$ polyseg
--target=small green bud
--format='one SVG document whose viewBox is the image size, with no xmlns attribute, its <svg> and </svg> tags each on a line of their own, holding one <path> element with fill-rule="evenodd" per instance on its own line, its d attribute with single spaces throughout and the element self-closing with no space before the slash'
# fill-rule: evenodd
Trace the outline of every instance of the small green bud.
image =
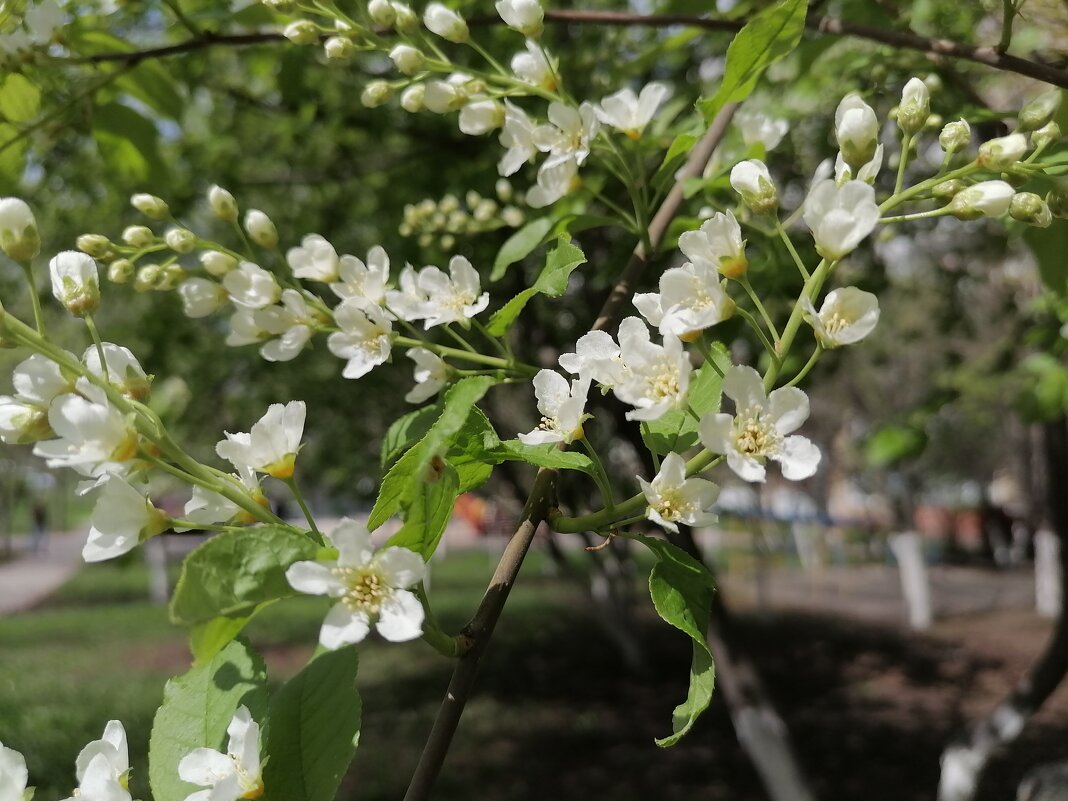
<svg viewBox="0 0 1068 801">
<path fill-rule="evenodd" d="M 368 108 L 375 108 L 384 104 L 390 100 L 394 91 L 392 86 L 385 81 L 377 80 L 370 83 L 364 88 L 360 98 L 362 105 Z"/>
<path fill-rule="evenodd" d="M 182 266 L 176 263 L 172 263 L 161 268 L 154 290 L 160 291 L 170 291 L 175 289 L 187 276 L 186 272 Z"/>
<path fill-rule="evenodd" d="M 106 257 L 111 250 L 112 245 L 106 236 L 95 234 L 84 234 L 76 238 L 76 247 L 81 251 L 93 257 L 98 259 Z"/>
<path fill-rule="evenodd" d="M 1061 101 L 1061 91 L 1057 89 L 1051 89 L 1040 94 L 1029 102 L 1022 108 L 1018 118 L 1019 130 L 1026 132 L 1036 130 L 1050 122 L 1057 111 Z"/>
<path fill-rule="evenodd" d="M 948 123 L 943 127 L 939 137 L 939 144 L 946 153 L 955 153 L 967 147 L 970 141 L 971 132 L 970 125 L 963 119 Z"/>
<path fill-rule="evenodd" d="M 233 222 L 237 220 L 239 215 L 239 209 L 235 197 L 227 190 L 217 185 L 213 185 L 209 190 L 208 195 L 208 201 L 214 215 L 218 218 L 228 222 Z"/>
<path fill-rule="evenodd" d="M 1024 156 L 1028 148 L 1027 139 L 1023 134 L 1015 133 L 1007 136 L 989 140 L 980 146 L 977 160 L 979 165 L 989 170 L 996 171 L 1004 170 L 1014 165 Z"/>
<path fill-rule="evenodd" d="M 109 281 L 118 284 L 125 284 L 134 276 L 136 269 L 134 263 L 127 259 L 118 259 L 109 265 L 107 275 Z"/>
<path fill-rule="evenodd" d="M 932 188 L 932 195 L 937 199 L 947 201 L 951 199 L 962 190 L 966 188 L 967 184 L 963 181 L 959 179 L 945 180 Z"/>
<path fill-rule="evenodd" d="M 411 113 L 415 113 L 420 111 L 424 108 L 425 84 L 421 83 L 416 83 L 406 88 L 402 93 L 400 99 L 400 104 L 403 109 Z"/>
<path fill-rule="evenodd" d="M 164 240 L 167 246 L 179 254 L 188 254 L 196 247 L 196 236 L 189 230 L 175 227 L 168 230 L 165 235 Z"/>
<path fill-rule="evenodd" d="M 237 259 L 218 251 L 209 250 L 200 254 L 199 259 L 201 264 L 208 273 L 216 277 L 223 277 L 237 266 Z"/>
<path fill-rule="evenodd" d="M 337 36 L 330 36 L 324 44 L 324 52 L 327 59 L 341 62 L 350 60 L 355 52 L 355 45 L 351 39 L 347 37 Z"/>
<path fill-rule="evenodd" d="M 390 2 L 395 14 L 394 28 L 401 33 L 411 33 L 419 28 L 419 18 L 411 8 L 411 7 L 403 3 L 397 2 Z"/>
<path fill-rule="evenodd" d="M 1028 192 L 1014 194 L 1009 209 L 1009 214 L 1012 218 L 1036 227 L 1045 228 L 1052 224 L 1052 214 L 1046 203 L 1036 194 Z"/>
<path fill-rule="evenodd" d="M 384 28 L 391 28 L 394 24 L 397 18 L 397 12 L 388 0 L 370 0 L 367 7 L 368 14 L 374 23 Z"/>
<path fill-rule="evenodd" d="M 307 20 L 298 20 L 287 25 L 283 30 L 283 35 L 294 44 L 303 45 L 316 44 L 319 40 L 320 34 L 318 26 Z"/>
<path fill-rule="evenodd" d="M 1068 219 L 1068 190 L 1064 189 L 1053 189 L 1048 192 L 1045 199 L 1048 207 L 1054 217 L 1061 219 Z"/>
<path fill-rule="evenodd" d="M 907 134 L 914 135 L 923 130 L 927 122 L 930 112 L 930 96 L 927 87 L 921 79 L 913 77 L 907 82 L 903 90 L 896 117 L 899 127 Z"/>
<path fill-rule="evenodd" d="M 1055 121 L 1051 121 L 1032 133 L 1031 137 L 1034 148 L 1045 148 L 1058 141 L 1061 137 L 1061 130 L 1059 125 Z"/>
<path fill-rule="evenodd" d="M 167 218 L 170 213 L 169 207 L 167 203 L 159 197 L 145 193 L 133 194 L 130 201 L 132 206 L 137 210 L 151 219 L 160 220 Z"/>
<path fill-rule="evenodd" d="M 132 247 L 140 248 L 148 246 L 155 242 L 155 236 L 152 230 L 146 226 L 134 225 L 126 227 L 122 234 L 122 240 L 128 245 Z"/>
<path fill-rule="evenodd" d="M 162 271 L 159 265 L 150 263 L 143 265 L 137 269 L 134 281 L 134 288 L 136 292 L 143 293 L 154 289 L 158 282 Z"/>
</svg>

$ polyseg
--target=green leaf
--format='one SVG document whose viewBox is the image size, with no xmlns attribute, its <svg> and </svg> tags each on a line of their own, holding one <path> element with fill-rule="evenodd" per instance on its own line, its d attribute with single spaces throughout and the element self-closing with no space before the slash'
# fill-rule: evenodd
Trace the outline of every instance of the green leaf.
<svg viewBox="0 0 1068 801">
<path fill-rule="evenodd" d="M 213 537 L 193 551 L 185 560 L 171 603 L 170 611 L 172 620 L 179 625 L 191 626 L 206 623 L 219 617 L 238 618 L 250 616 L 260 604 L 295 594 L 285 578 L 285 570 L 296 561 L 316 559 L 319 547 L 307 537 L 286 527 L 267 525 L 226 532 Z"/>
<path fill-rule="evenodd" d="M 41 93 L 37 86 L 23 75 L 18 73 L 12 73 L 7 76 L 0 88 L 0 112 L 6 121 L 14 123 L 26 123 L 35 119 L 39 113 Z"/>
<path fill-rule="evenodd" d="M 25 165 L 24 159 L 28 145 L 28 139 L 20 136 L 20 132 L 15 126 L 5 123 L 0 123 L 0 179 L 9 184 L 17 184 L 21 179 Z"/>
<path fill-rule="evenodd" d="M 672 746 L 691 729 L 698 716 L 709 706 L 714 688 L 715 672 L 712 654 L 708 646 L 706 636 L 714 587 L 711 576 L 705 567 L 678 548 L 664 541 L 637 534 L 636 538 L 652 551 L 657 560 L 650 574 L 649 583 L 650 594 L 656 611 L 663 620 L 689 636 L 693 646 L 689 688 L 686 700 L 674 710 L 672 718 L 672 735 L 655 740 L 658 746 L 665 747 Z"/>
<path fill-rule="evenodd" d="M 387 541 L 387 545 L 404 547 L 419 553 L 427 560 L 432 556 L 451 517 L 454 505 L 459 494 L 460 483 L 456 469 L 446 461 L 434 480 L 421 482 L 417 491 L 408 508 L 404 525 Z"/>
<path fill-rule="evenodd" d="M 726 103 L 742 101 L 750 95 L 765 69 L 791 52 L 799 43 L 804 30 L 808 0 L 781 0 L 754 16 L 736 35 L 727 50 L 725 74 L 716 93 L 712 98 L 698 101 L 698 108 L 709 123 Z"/>
<path fill-rule="evenodd" d="M 116 83 L 119 88 L 141 101 L 163 116 L 178 121 L 184 114 L 185 104 L 179 84 L 172 78 L 172 74 L 160 61 L 146 60 L 139 63 L 134 70 L 122 76 Z"/>
<path fill-rule="evenodd" d="M 459 479 L 459 494 L 470 491 L 484 483 L 492 475 L 493 466 L 501 460 L 495 456 L 500 446 L 500 440 L 489 420 L 481 410 L 475 406 L 455 438 L 455 442 L 446 455 L 447 462 L 455 468 Z"/>
<path fill-rule="evenodd" d="M 586 262 L 585 254 L 567 237 L 560 237 L 556 247 L 549 252 L 544 266 L 533 286 L 519 293 L 493 315 L 487 327 L 490 333 L 496 336 L 504 335 L 532 297 L 537 294 L 544 294 L 551 297 L 560 297 L 566 290 L 571 273 L 580 265 Z"/>
<path fill-rule="evenodd" d="M 93 133 L 101 152 L 111 169 L 128 180 L 134 182 L 149 181 L 154 184 L 160 182 L 167 171 L 158 151 L 158 131 L 152 122 L 130 107 L 119 103 L 109 103 L 96 108 L 93 120 Z"/>
<path fill-rule="evenodd" d="M 1065 256 L 1068 251 L 1068 224 L 1056 219 L 1052 226 L 1045 228 L 1028 227 L 1024 233 L 1024 238 L 1034 254 L 1043 283 L 1052 291 L 1063 297 L 1068 295 L 1068 260 Z"/>
<path fill-rule="evenodd" d="M 154 801 L 183 801 L 190 794 L 202 788 L 180 781 L 177 770 L 180 760 L 195 749 L 203 747 L 225 751 L 227 740 L 226 730 L 237 708 L 242 705 L 248 707 L 253 719 L 262 724 L 267 705 L 266 672 L 262 659 L 240 641 L 233 641 L 213 657 L 181 676 L 168 681 L 164 690 L 164 699 L 154 718 L 149 747 L 149 780 Z"/>
<path fill-rule="evenodd" d="M 499 280 L 505 273 L 508 267 L 526 257 L 544 242 L 546 237 L 556 222 L 550 216 L 533 220 L 527 223 L 508 238 L 501 247 L 494 261 L 490 277 L 491 282 Z"/>
<path fill-rule="evenodd" d="M 499 460 L 523 461 L 535 466 L 554 469 L 567 469 L 580 471 L 593 475 L 594 467 L 590 458 L 583 453 L 571 451 L 561 451 L 552 443 L 540 445 L 527 445 L 518 440 L 510 440 L 502 442 L 498 454 Z"/>
<path fill-rule="evenodd" d="M 391 464 L 407 450 L 425 435 L 434 421 L 440 413 L 440 409 L 433 405 L 420 408 L 403 416 L 390 425 L 383 440 L 381 451 L 381 466 L 384 468 Z"/>
<path fill-rule="evenodd" d="M 722 344 L 714 343 L 712 354 L 720 373 L 707 363 L 692 375 L 687 404 L 696 413 L 697 418 L 686 409 L 674 410 L 653 421 L 643 422 L 641 426 L 642 437 L 648 447 L 657 454 L 664 455 L 673 452 L 681 452 L 695 445 L 698 435 L 698 418 L 719 410 L 721 401 L 722 373 L 730 366 L 730 358 Z"/>
<path fill-rule="evenodd" d="M 265 801 L 333 801 L 356 750 L 361 723 L 362 705 L 355 683 L 358 666 L 356 647 L 350 646 L 320 654 L 275 693 L 270 703 L 265 751 L 267 760 L 263 767 Z"/>
<path fill-rule="evenodd" d="M 190 648 L 196 664 L 200 664 L 212 658 L 237 637 L 251 619 L 260 611 L 274 602 L 268 601 L 256 606 L 250 614 L 236 617 L 218 617 L 208 621 L 194 625 L 189 632 Z"/>
<path fill-rule="evenodd" d="M 918 457 L 926 447 L 928 439 L 924 430 L 908 425 L 890 424 L 881 428 L 868 438 L 864 447 L 866 460 L 872 467 L 883 468 L 890 467 L 904 461 Z"/>
<path fill-rule="evenodd" d="M 373 531 L 413 500 L 424 477 L 425 470 L 435 456 L 440 457 L 447 451 L 470 414 L 471 410 L 497 380 L 488 376 L 475 376 L 461 379 L 446 391 L 441 413 L 422 439 L 398 460 L 384 477 L 378 496 L 368 519 L 367 527 Z"/>
</svg>

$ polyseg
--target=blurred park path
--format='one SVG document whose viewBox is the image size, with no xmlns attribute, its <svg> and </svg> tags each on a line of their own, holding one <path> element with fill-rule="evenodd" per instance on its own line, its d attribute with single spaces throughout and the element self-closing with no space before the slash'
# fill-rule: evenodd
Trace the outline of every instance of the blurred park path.
<svg viewBox="0 0 1068 801">
<path fill-rule="evenodd" d="M 30 550 L 30 536 L 18 537 L 11 559 L 0 564 L 0 616 L 6 616 L 30 609 L 42 601 L 69 579 L 84 564 L 81 558 L 83 538 L 72 534 L 52 534 L 47 537 L 45 549 L 35 553 Z"/>
</svg>

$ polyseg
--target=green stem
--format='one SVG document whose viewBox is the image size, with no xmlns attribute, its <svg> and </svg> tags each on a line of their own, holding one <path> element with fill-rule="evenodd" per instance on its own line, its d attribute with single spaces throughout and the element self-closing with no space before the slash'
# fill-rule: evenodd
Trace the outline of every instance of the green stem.
<svg viewBox="0 0 1068 801">
<path fill-rule="evenodd" d="M 763 345 L 773 360 L 773 364 L 780 365 L 780 357 L 777 352 L 777 347 L 768 340 L 767 336 L 754 316 L 744 309 L 739 306 L 736 310 L 739 315 L 743 317 L 757 335 Z"/>
<path fill-rule="evenodd" d="M 43 337 L 45 333 L 43 313 L 33 274 L 32 267 L 30 261 L 20 265 L 23 269 L 26 278 L 30 296 L 37 333 Z"/>
<path fill-rule="evenodd" d="M 948 206 L 928 211 L 902 215 L 883 217 L 877 221 L 881 224 L 889 224 L 913 221 L 949 215 L 952 210 Z"/>
<path fill-rule="evenodd" d="M 609 511 L 614 510 L 615 506 L 614 496 L 608 476 L 603 464 L 596 450 L 584 435 L 579 440 L 589 455 L 594 465 L 595 471 L 595 480 L 601 491 L 606 507 Z"/>
<path fill-rule="evenodd" d="M 900 155 L 894 192 L 895 195 L 901 192 L 903 186 L 905 173 L 912 141 L 912 135 L 903 131 L 901 143 L 901 155 Z"/>
<path fill-rule="evenodd" d="M 815 365 L 823 352 L 823 348 L 821 344 L 817 343 L 816 347 L 807 363 L 803 367 L 786 386 L 790 387 L 795 386 L 803 380 Z"/>
<path fill-rule="evenodd" d="M 316 524 L 313 516 L 298 486 L 295 478 L 291 476 L 290 478 L 283 479 L 283 483 L 288 487 L 306 519 L 312 532 L 321 539 L 322 535 Z"/>
<path fill-rule="evenodd" d="M 778 219 L 776 219 L 776 225 L 778 234 L 786 247 L 803 278 L 807 281 L 810 275 L 795 248 L 786 230 Z"/>
<path fill-rule="evenodd" d="M 693 343 L 698 350 L 702 355 L 706 364 L 710 365 L 715 372 L 722 378 L 726 375 L 716 361 L 705 338 L 705 334 L 703 331 L 700 336 Z"/>
<path fill-rule="evenodd" d="M 174 529 L 179 527 L 194 530 L 201 530 L 223 532 L 243 529 L 243 526 L 232 526 L 221 524 L 216 524 L 194 521 L 181 518 L 167 518 L 170 524 Z"/>
<path fill-rule="evenodd" d="M 766 372 L 764 378 L 764 385 L 766 390 L 770 390 L 778 376 L 782 365 L 781 360 L 785 358 L 790 349 L 803 321 L 804 310 L 803 299 L 814 300 L 818 295 L 831 270 L 836 263 L 823 259 L 813 272 L 810 278 L 805 284 L 796 303 L 780 339 L 778 352 L 779 360 L 772 363 Z"/>
<path fill-rule="evenodd" d="M 446 324 L 441 327 L 445 332 L 465 350 L 474 353 L 478 353 L 478 351 L 459 334 L 452 329 L 449 324 Z"/>
<path fill-rule="evenodd" d="M 938 184 L 952 179 L 964 177 L 980 169 L 978 163 L 974 161 L 957 169 L 940 176 L 936 176 L 896 193 L 879 205 L 880 212 L 885 212 L 894 208 L 904 202 L 924 193 Z"/>
<path fill-rule="evenodd" d="M 1005 53 L 1010 48 L 1013 31 L 1013 24 L 1017 9 L 1014 0 L 1002 0 L 1003 10 L 1003 21 L 1000 39 L 996 49 L 1001 53 Z"/>
<path fill-rule="evenodd" d="M 466 652 L 468 646 L 465 638 L 461 636 L 453 637 L 443 631 L 437 621 L 431 609 L 423 581 L 411 589 L 422 605 L 424 610 L 424 617 L 422 639 L 429 645 L 444 656 L 451 658 L 458 658 Z"/>
<path fill-rule="evenodd" d="M 510 77 L 510 73 L 487 51 L 473 39 L 468 39 L 467 44 L 474 50 L 501 76 Z"/>
<path fill-rule="evenodd" d="M 773 338 L 774 343 L 777 344 L 779 340 L 779 334 L 769 314 L 753 289 L 747 275 L 743 275 L 738 281 L 746 292 L 760 314 Z"/>
<path fill-rule="evenodd" d="M 654 468 L 654 470 L 658 473 L 660 469 L 660 461 L 659 454 L 650 447 L 650 453 Z M 647 440 L 651 435 L 650 429 L 647 421 L 641 421 L 640 426 L 644 439 Z"/>
<path fill-rule="evenodd" d="M 537 367 L 523 363 L 441 345 L 413 338 L 395 335 L 393 339 L 394 344 L 403 347 L 423 347 L 442 356 L 446 356 L 509 371 L 533 376 L 539 371 Z"/>
<path fill-rule="evenodd" d="M 497 349 L 504 358 L 508 358 L 510 355 L 507 349 L 502 343 L 499 338 L 490 333 L 486 326 L 474 318 L 470 318 L 475 329 Z"/>
<path fill-rule="evenodd" d="M 106 360 L 102 341 L 97 328 L 91 314 L 85 314 L 84 319 L 85 323 L 96 348 L 101 364 L 101 368 L 104 380 L 110 383 L 110 378 L 109 371 Z"/>
</svg>

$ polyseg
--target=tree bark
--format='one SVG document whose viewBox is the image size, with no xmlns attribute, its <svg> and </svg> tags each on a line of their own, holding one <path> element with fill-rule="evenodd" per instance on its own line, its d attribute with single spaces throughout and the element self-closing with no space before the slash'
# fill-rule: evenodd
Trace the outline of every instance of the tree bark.
<svg viewBox="0 0 1068 801">
<path fill-rule="evenodd" d="M 984 772 L 993 756 L 1016 740 L 1032 717 L 1068 674 L 1068 615 L 1063 607 L 1045 650 L 1009 695 L 986 717 L 978 721 L 961 737 L 943 751 L 938 801 L 973 801 Z M 1046 476 L 1047 515 L 1052 529 L 1060 543 L 1060 562 L 1062 575 L 1068 573 L 1068 444 L 1068 419 L 1062 417 L 1043 426 L 1044 440 L 1043 445 Z"/>
</svg>

